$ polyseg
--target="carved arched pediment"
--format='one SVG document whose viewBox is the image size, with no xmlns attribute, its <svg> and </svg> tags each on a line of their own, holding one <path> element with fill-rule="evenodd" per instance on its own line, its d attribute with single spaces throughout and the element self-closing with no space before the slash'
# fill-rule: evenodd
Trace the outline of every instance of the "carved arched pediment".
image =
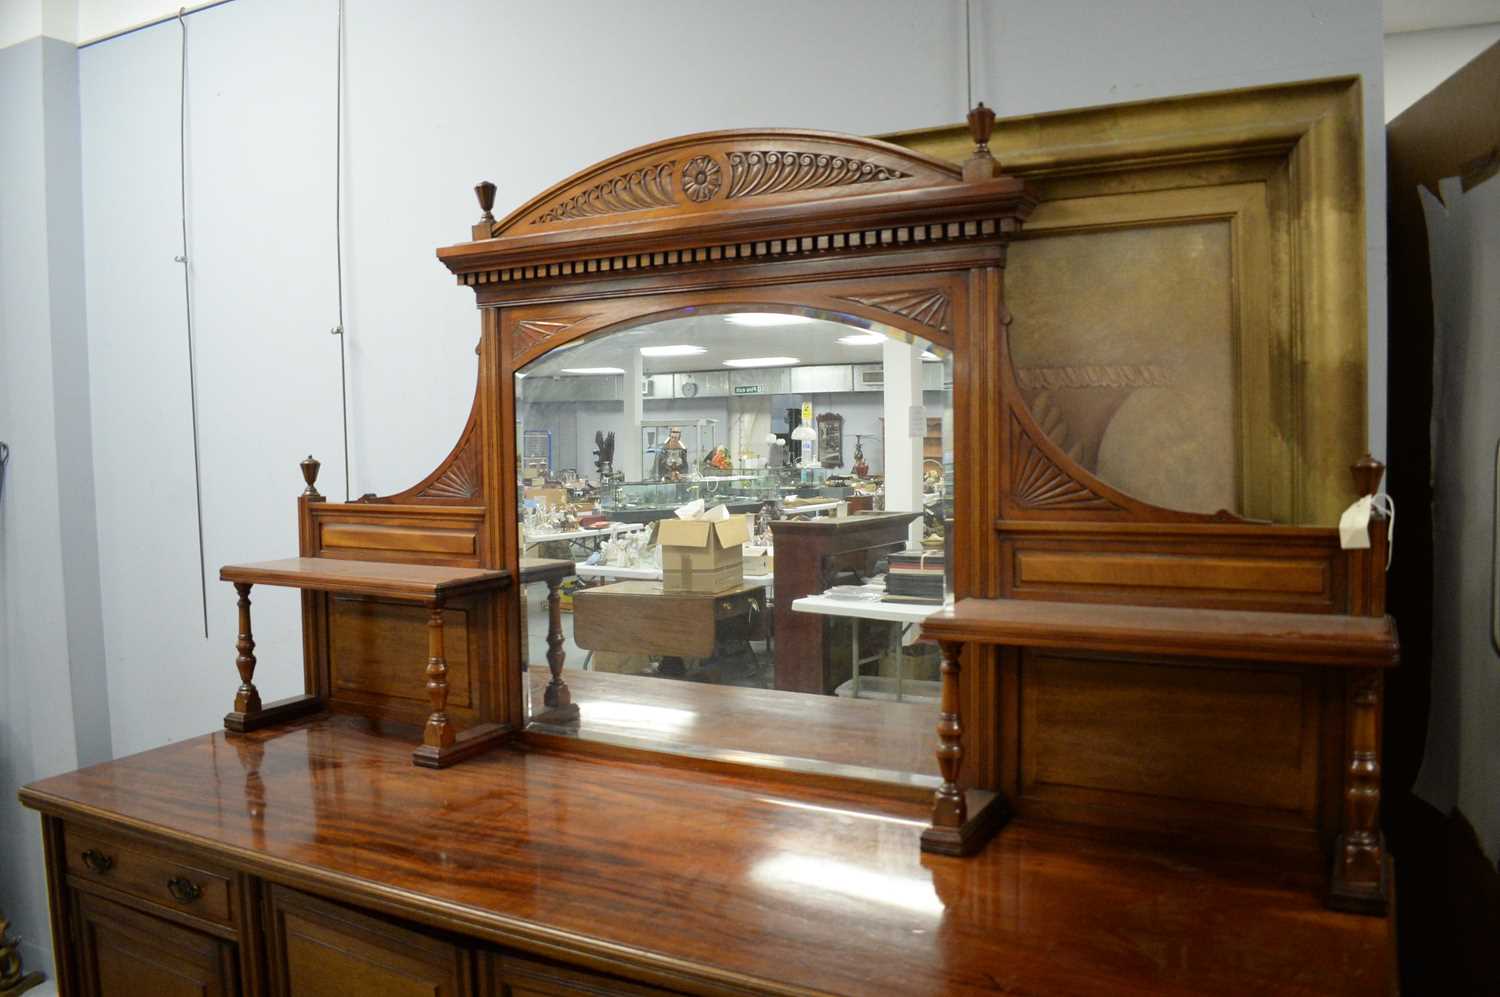
<svg viewBox="0 0 1500 997">
<path fill-rule="evenodd" d="M 701 133 L 646 146 L 599 163 L 548 189 L 491 227 L 491 237 L 530 235 L 619 216 L 621 220 L 677 215 L 759 203 L 790 203 L 828 196 L 831 190 L 846 189 L 851 192 L 959 184 L 962 172 L 955 166 L 881 141 L 813 131 L 767 130 Z"/>
</svg>

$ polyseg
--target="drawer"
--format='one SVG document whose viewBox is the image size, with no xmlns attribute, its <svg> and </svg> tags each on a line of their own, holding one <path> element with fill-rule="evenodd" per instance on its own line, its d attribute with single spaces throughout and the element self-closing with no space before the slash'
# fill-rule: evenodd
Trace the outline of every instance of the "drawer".
<svg viewBox="0 0 1500 997">
<path fill-rule="evenodd" d="M 234 923 L 230 874 L 205 868 L 190 856 L 149 843 L 69 826 L 65 832 L 66 865 L 69 875 L 84 883 L 95 883 L 164 907 L 232 927 Z"/>
</svg>

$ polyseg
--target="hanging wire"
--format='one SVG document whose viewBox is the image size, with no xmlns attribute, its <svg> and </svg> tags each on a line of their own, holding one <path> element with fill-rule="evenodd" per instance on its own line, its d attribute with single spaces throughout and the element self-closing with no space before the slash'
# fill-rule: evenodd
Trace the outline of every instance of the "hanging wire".
<svg viewBox="0 0 1500 997">
<path fill-rule="evenodd" d="M 187 35 L 185 19 L 186 8 L 180 8 L 177 17 L 181 33 L 180 91 L 179 108 L 179 170 L 181 237 L 182 254 L 173 259 L 182 266 L 186 324 L 192 434 L 198 553 L 200 572 L 200 593 L 204 639 L 208 638 L 208 621 L 206 603 L 206 571 L 202 503 L 201 470 L 195 351 L 192 316 L 191 286 L 189 265 L 186 176 L 187 76 Z"/>
<path fill-rule="evenodd" d="M 974 107 L 973 92 L 972 43 L 972 0 L 965 0 L 965 39 L 967 103 L 965 109 L 965 113 Z"/>
<path fill-rule="evenodd" d="M 350 500 L 352 493 L 350 481 L 347 389 L 347 370 L 345 346 L 344 303 L 342 276 L 342 237 L 341 210 L 342 148 L 341 143 L 344 28 L 344 0 L 338 0 L 338 17 L 336 51 L 335 190 L 335 234 L 338 312 L 338 325 L 330 332 L 338 337 L 340 354 L 341 406 L 346 502 Z"/>
</svg>

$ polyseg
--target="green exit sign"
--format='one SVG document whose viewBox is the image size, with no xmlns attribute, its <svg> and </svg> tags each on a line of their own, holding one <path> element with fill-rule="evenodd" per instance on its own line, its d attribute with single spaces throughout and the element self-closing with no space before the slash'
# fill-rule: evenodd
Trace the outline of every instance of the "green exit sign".
<svg viewBox="0 0 1500 997">
<path fill-rule="evenodd" d="M 754 395 L 760 392 L 760 385 L 738 385 L 733 388 L 734 395 Z"/>
</svg>

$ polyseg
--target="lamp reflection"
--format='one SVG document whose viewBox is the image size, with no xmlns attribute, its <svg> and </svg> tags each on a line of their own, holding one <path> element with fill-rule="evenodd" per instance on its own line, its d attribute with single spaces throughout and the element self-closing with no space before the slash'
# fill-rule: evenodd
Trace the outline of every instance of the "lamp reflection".
<svg viewBox="0 0 1500 997">
<path fill-rule="evenodd" d="M 837 895 L 853 900 L 897 907 L 912 913 L 938 918 L 945 912 L 945 906 L 936 893 L 930 879 L 876 872 L 848 863 L 792 854 L 781 854 L 757 863 L 751 870 L 751 877 L 764 885 L 801 895 L 809 889 Z"/>
<path fill-rule="evenodd" d="M 903 818 L 877 813 L 849 810 L 769 797 L 759 797 L 756 801 L 781 806 L 836 816 L 909 826 L 914 828 L 925 829 L 928 825 L 927 821 Z"/>
<path fill-rule="evenodd" d="M 697 711 L 610 700 L 593 700 L 579 703 L 583 723 L 637 726 L 654 729 L 687 727 L 693 725 L 697 718 Z"/>
</svg>

